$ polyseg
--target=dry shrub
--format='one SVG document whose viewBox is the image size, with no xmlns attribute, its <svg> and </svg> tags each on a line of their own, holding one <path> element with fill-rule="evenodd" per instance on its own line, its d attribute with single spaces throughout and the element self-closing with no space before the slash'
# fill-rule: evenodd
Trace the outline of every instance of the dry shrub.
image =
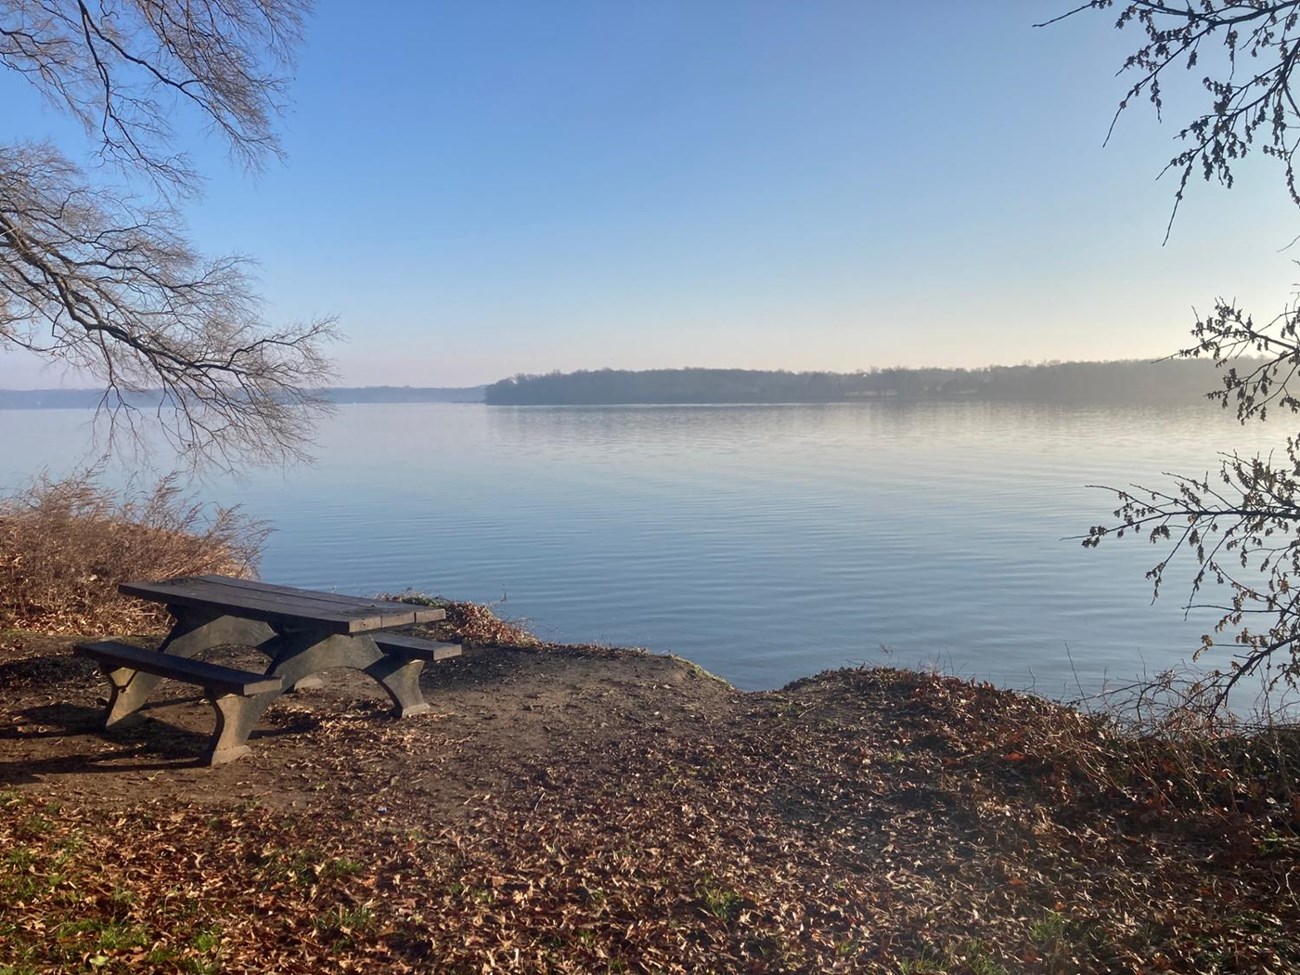
<svg viewBox="0 0 1300 975">
<path fill-rule="evenodd" d="M 1087 713 L 1075 708 L 1039 708 L 1017 719 L 1008 748 L 1059 807 L 1081 812 L 1102 806 L 1129 819 L 1136 826 L 1178 832 L 1217 848 L 1217 855 L 1242 864 L 1300 851 L 1300 727 L 1287 709 L 1277 706 L 1245 715 L 1222 708 L 1213 677 L 1170 671 L 1125 687 L 1116 688 L 1087 701 Z"/>
<path fill-rule="evenodd" d="M 497 616 L 491 605 L 454 601 L 409 590 L 398 594 L 380 594 L 375 598 L 443 609 L 447 615 L 443 622 L 425 628 L 441 638 L 457 640 L 467 646 L 488 647 L 540 648 L 544 643 L 520 623 L 504 620 Z"/>
<path fill-rule="evenodd" d="M 447 602 L 447 625 L 452 628 L 458 639 L 471 645 L 520 647 L 528 648 L 540 646 L 541 641 L 524 627 L 518 623 L 500 619 L 490 607 L 479 604 L 460 602 Z"/>
<path fill-rule="evenodd" d="M 117 491 L 101 486 L 94 471 L 85 471 L 58 481 L 43 475 L 26 488 L 0 500 L 0 629 L 17 628 L 55 633 L 143 632 L 166 624 L 164 609 L 118 595 L 117 586 L 127 581 L 213 573 L 252 578 L 269 527 L 230 508 L 211 509 L 183 491 L 175 474 L 164 477 L 153 489 Z"/>
</svg>

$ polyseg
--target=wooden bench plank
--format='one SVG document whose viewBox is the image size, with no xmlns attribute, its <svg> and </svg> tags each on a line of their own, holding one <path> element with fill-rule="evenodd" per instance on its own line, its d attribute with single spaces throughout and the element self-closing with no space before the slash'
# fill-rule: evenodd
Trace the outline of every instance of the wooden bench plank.
<svg viewBox="0 0 1300 975">
<path fill-rule="evenodd" d="M 376 644 L 383 653 L 419 660 L 436 661 L 461 656 L 463 651 L 461 644 L 436 641 L 400 634 L 379 633 L 371 635 Z"/>
<path fill-rule="evenodd" d="M 446 614 L 441 609 L 298 590 L 217 576 L 183 578 L 159 582 L 135 582 L 120 584 L 119 591 L 126 595 L 167 604 L 207 609 L 271 623 L 300 622 L 341 634 L 363 633 L 380 628 L 441 620 Z"/>
<path fill-rule="evenodd" d="M 283 679 L 167 654 L 113 641 L 75 645 L 74 654 L 116 666 L 133 669 L 165 678 L 203 686 L 221 694 L 233 694 L 245 697 L 283 689 Z"/>
</svg>

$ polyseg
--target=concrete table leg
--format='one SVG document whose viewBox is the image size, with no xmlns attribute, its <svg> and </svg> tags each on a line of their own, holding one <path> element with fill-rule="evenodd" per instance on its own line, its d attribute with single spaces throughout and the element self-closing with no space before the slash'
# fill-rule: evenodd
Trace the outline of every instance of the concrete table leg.
<svg viewBox="0 0 1300 975">
<path fill-rule="evenodd" d="M 262 645 L 261 649 L 273 658 L 274 664 L 268 674 L 284 678 L 286 686 L 298 684 L 305 678 L 322 670 L 334 667 L 345 667 L 363 671 L 380 683 L 393 702 L 396 714 L 400 717 L 422 713 L 430 709 L 422 697 L 418 682 L 423 662 L 383 653 L 369 635 L 343 635 L 304 631 L 284 634 Z"/>
<path fill-rule="evenodd" d="M 139 711 L 161 679 L 157 676 L 126 668 L 106 666 L 100 668 L 111 684 L 109 705 L 104 724 L 105 729 L 125 727 L 138 723 L 142 718 Z"/>
<path fill-rule="evenodd" d="M 183 607 L 171 607 L 175 622 L 161 648 L 162 652 L 187 658 L 191 658 L 205 650 L 224 645 L 244 645 L 259 648 L 275 637 L 275 631 L 266 623 L 237 617 L 187 609 Z"/>
<path fill-rule="evenodd" d="M 274 631 L 265 623 L 228 616 L 189 610 L 183 607 L 172 607 L 175 623 L 161 647 L 161 652 L 187 658 L 216 646 L 234 644 L 258 647 L 275 637 Z M 127 668 L 103 668 L 112 688 L 105 728 L 126 727 L 140 720 L 140 711 L 162 678 Z"/>
<path fill-rule="evenodd" d="M 269 691 L 264 693 L 247 697 L 233 694 L 221 695 L 209 693 L 208 698 L 216 714 L 215 730 L 203 759 L 211 766 L 223 765 L 247 755 L 251 750 L 247 744 L 247 739 L 259 719 L 269 705 L 281 692 Z"/>
<path fill-rule="evenodd" d="M 364 670 L 384 655 L 369 637 L 322 633 L 315 631 L 295 631 L 282 634 L 262 645 L 260 649 L 273 659 L 268 675 L 283 677 L 286 686 L 296 684 L 309 676 L 330 668 L 343 667 Z"/>
<path fill-rule="evenodd" d="M 365 672 L 381 684 L 392 700 L 396 717 L 406 717 L 428 712 L 432 708 L 423 698 L 419 685 L 419 678 L 424 664 L 423 660 L 410 660 L 394 655 L 385 657 L 366 668 Z"/>
</svg>

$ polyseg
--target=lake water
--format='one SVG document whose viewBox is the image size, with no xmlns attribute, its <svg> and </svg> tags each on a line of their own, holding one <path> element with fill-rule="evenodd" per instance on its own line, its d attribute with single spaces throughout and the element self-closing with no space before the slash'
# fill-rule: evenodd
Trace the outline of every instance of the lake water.
<svg viewBox="0 0 1300 975">
<path fill-rule="evenodd" d="M 324 425 L 316 465 L 203 484 L 202 495 L 274 523 L 261 574 L 272 582 L 362 594 L 410 589 L 496 604 L 502 616 L 526 619 L 545 639 L 641 646 L 678 653 L 746 688 L 770 688 L 825 668 L 867 663 L 938 667 L 962 675 L 1068 698 L 1185 660 L 1213 621 L 1206 614 L 1183 620 L 1184 588 L 1174 586 L 1153 606 L 1144 574 L 1159 550 L 1128 540 L 1085 551 L 1073 537 L 1108 519 L 1114 501 L 1086 483 L 1159 482 L 1162 470 L 1203 474 L 1226 448 L 1269 449 L 1282 428 L 1242 427 L 1213 407 L 1193 404 L 1186 409 L 935 402 L 832 405 L 625 408 L 491 408 L 475 404 L 348 405 Z M 13 488 L 42 465 L 63 473 L 80 461 L 89 414 L 81 411 L 0 411 L 0 487 Z"/>
</svg>

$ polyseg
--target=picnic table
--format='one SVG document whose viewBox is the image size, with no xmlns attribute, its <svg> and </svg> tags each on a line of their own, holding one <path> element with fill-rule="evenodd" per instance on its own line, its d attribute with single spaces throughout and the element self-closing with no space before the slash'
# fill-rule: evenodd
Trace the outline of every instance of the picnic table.
<svg viewBox="0 0 1300 975">
<path fill-rule="evenodd" d="M 122 594 L 165 604 L 175 623 L 157 651 L 112 641 L 79 644 L 73 652 L 97 661 L 113 686 L 104 727 L 121 727 L 139 719 L 141 709 L 161 679 L 168 678 L 202 686 L 216 713 L 216 727 L 204 758 L 214 766 L 248 754 L 247 738 L 265 709 L 284 691 L 309 685 L 320 671 L 341 666 L 360 670 L 376 680 L 390 696 L 398 718 L 429 711 L 418 684 L 423 663 L 461 655 L 460 645 L 389 632 L 392 628 L 445 619 L 443 609 L 279 586 L 223 576 L 211 575 L 121 584 Z M 204 652 L 226 644 L 254 647 L 269 659 L 265 672 L 244 671 L 192 659 Z"/>
</svg>

